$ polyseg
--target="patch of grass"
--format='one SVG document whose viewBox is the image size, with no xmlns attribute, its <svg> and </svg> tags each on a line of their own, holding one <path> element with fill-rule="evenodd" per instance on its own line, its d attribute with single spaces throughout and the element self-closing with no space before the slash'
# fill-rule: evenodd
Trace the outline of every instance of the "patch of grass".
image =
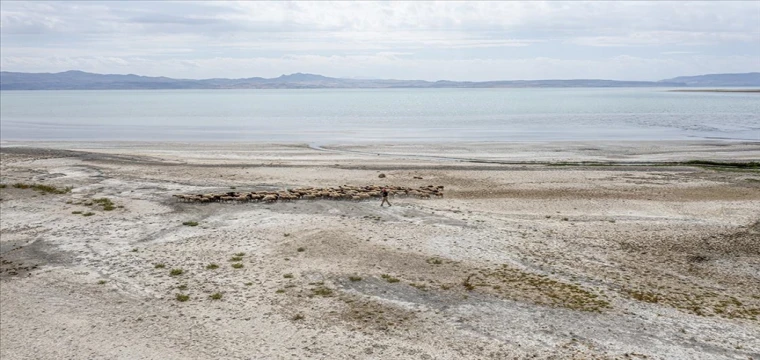
<svg viewBox="0 0 760 360">
<path fill-rule="evenodd" d="M 248 282 L 243 284 L 246 286 L 251 286 L 254 284 L 252 282 Z"/>
<path fill-rule="evenodd" d="M 284 233 L 283 235 L 284 237 L 288 237 L 292 234 L 288 233 Z"/>
<path fill-rule="evenodd" d="M 244 259 L 240 256 L 235 256 L 231 258 L 228 260 L 231 262 L 238 262 L 243 260 Z"/>
<path fill-rule="evenodd" d="M 114 204 L 110 199 L 106 198 L 100 198 L 98 199 L 93 199 L 93 203 L 99 204 L 99 205 L 103 206 L 103 210 L 106 211 L 111 211 L 115 209 Z"/>
<path fill-rule="evenodd" d="M 727 167 L 743 169 L 760 169 L 760 162 L 726 162 L 703 160 L 692 160 L 684 163 L 690 165 L 708 166 L 723 167 Z"/>
<path fill-rule="evenodd" d="M 215 264 L 216 263 L 211 263 L 206 266 L 206 269 L 211 270 L 219 268 L 219 265 Z"/>
<path fill-rule="evenodd" d="M 184 273 L 183 269 L 179 268 L 175 268 L 170 271 L 170 276 L 176 276 L 180 275 Z"/>
<path fill-rule="evenodd" d="M 180 302 L 185 302 L 189 300 L 190 299 L 189 295 L 183 294 L 176 294 L 176 300 Z"/>
<path fill-rule="evenodd" d="M 182 284 L 178 286 L 177 285 L 177 289 L 181 291 L 187 290 L 188 286 L 186 284 Z"/>
<path fill-rule="evenodd" d="M 13 184 L 13 188 L 24 189 L 32 189 L 40 192 L 44 194 L 50 193 L 51 194 L 63 194 L 71 192 L 73 188 L 71 187 L 58 188 L 53 186 L 38 184 L 34 184 L 17 183 Z"/>
<path fill-rule="evenodd" d="M 300 314 L 298 314 L 294 315 L 291 319 L 294 321 L 304 320 L 302 319 L 304 319 L 304 315 Z"/>
<path fill-rule="evenodd" d="M 466 288 L 465 289 L 469 291 L 473 291 L 475 289 L 475 285 L 470 282 L 471 278 L 475 275 L 470 275 L 463 281 L 462 285 Z"/>
<path fill-rule="evenodd" d="M 569 221 L 569 218 L 565 217 L 564 218 L 563 216 L 562 221 Z"/>
<path fill-rule="evenodd" d="M 161 263 L 157 264 L 155 264 L 154 268 L 157 269 L 163 269 L 165 268 L 165 264 Z"/>
<path fill-rule="evenodd" d="M 289 279 L 294 277 L 294 275 L 290 273 L 285 274 L 283 276 L 284 278 L 288 278 Z"/>
<path fill-rule="evenodd" d="M 198 222 L 194 221 L 186 221 L 182 223 L 182 224 L 186 226 L 192 226 L 190 227 L 198 226 Z"/>
<path fill-rule="evenodd" d="M 382 274 L 381 277 L 390 283 L 396 283 L 400 281 L 399 279 L 392 276 L 388 274 Z"/>
<path fill-rule="evenodd" d="M 301 252 L 303 252 L 307 249 L 303 247 L 300 247 L 296 249 L 298 250 L 296 251 Z"/>
<path fill-rule="evenodd" d="M 82 211 L 72 211 L 72 214 L 82 214 Z"/>
<path fill-rule="evenodd" d="M 138 252 L 138 249 L 136 248 L 134 248 L 130 251 L 133 252 Z"/>
<path fill-rule="evenodd" d="M 353 282 L 357 282 L 362 280 L 362 278 L 358 276 L 349 276 L 349 280 Z"/>
<path fill-rule="evenodd" d="M 218 300 L 222 298 L 223 296 L 222 294 L 217 292 L 209 296 L 211 300 Z"/>
<path fill-rule="evenodd" d="M 285 290 L 283 289 L 279 289 L 275 291 L 275 292 L 279 294 L 281 293 L 285 293 Z"/>
<path fill-rule="evenodd" d="M 99 286 L 100 285 L 102 285 L 106 284 L 106 280 L 102 280 L 98 281 Z"/>
<path fill-rule="evenodd" d="M 231 186 L 230 189 L 236 189 L 236 187 L 235 186 Z"/>
<path fill-rule="evenodd" d="M 319 286 L 311 290 L 312 291 L 313 295 L 317 295 L 327 297 L 332 295 L 333 294 L 333 290 L 324 286 Z"/>
<path fill-rule="evenodd" d="M 232 268 L 239 269 L 239 268 L 243 268 L 245 266 L 241 263 L 234 263 L 233 265 L 232 263 Z"/>
<path fill-rule="evenodd" d="M 427 259 L 427 261 L 429 264 L 438 265 L 442 264 L 444 262 L 440 259 L 436 258 L 429 258 L 431 259 Z"/>
<path fill-rule="evenodd" d="M 88 213 L 84 213 L 81 215 L 87 217 L 95 215 L 95 213 L 91 212 L 86 212 Z"/>
<path fill-rule="evenodd" d="M 0 189 L 3 189 L 7 187 L 7 185 L 5 184 L 0 184 Z"/>
<path fill-rule="evenodd" d="M 245 256 L 245 253 L 243 252 L 238 252 L 240 253 L 235 253 L 234 256 L 241 257 Z"/>
</svg>

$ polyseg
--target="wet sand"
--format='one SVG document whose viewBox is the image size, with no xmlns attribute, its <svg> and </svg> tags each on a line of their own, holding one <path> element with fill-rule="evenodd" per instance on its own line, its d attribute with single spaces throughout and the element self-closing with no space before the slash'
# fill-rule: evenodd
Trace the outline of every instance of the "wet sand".
<svg viewBox="0 0 760 360">
<path fill-rule="evenodd" d="M 744 162 L 760 160 L 760 143 L 711 141 L 675 142 L 636 142 L 323 145 L 312 144 L 72 143 L 2 143 L 0 152 L 0 226 L 0 359 L 110 358 L 124 359 L 249 358 L 400 359 L 567 358 L 760 359 L 760 170 L 684 163 L 691 160 Z M 380 207 L 379 201 L 305 201 L 233 204 L 176 203 L 171 194 L 340 186 L 349 185 L 446 186 L 444 199 L 391 198 L 392 207 Z M 73 188 L 70 193 L 52 194 L 10 186 L 16 182 Z M 110 212 L 93 200 L 107 197 L 115 207 Z"/>
</svg>

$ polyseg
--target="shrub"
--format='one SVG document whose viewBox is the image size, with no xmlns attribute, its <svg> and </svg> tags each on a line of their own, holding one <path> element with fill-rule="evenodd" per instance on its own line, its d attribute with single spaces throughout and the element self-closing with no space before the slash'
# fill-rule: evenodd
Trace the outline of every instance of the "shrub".
<svg viewBox="0 0 760 360">
<path fill-rule="evenodd" d="M 179 268 L 175 268 L 170 271 L 170 275 L 173 276 L 177 276 L 183 274 L 183 269 Z"/>
<path fill-rule="evenodd" d="M 177 286 L 177 289 L 183 291 L 188 289 L 186 288 L 188 288 L 186 284 L 182 284 L 182 285 Z"/>
<path fill-rule="evenodd" d="M 328 296 L 332 295 L 333 291 L 330 289 L 324 286 L 319 286 L 319 287 L 312 289 L 313 294 L 316 295 L 324 296 Z"/>
<path fill-rule="evenodd" d="M 72 211 L 72 214 L 82 214 L 82 211 Z"/>
<path fill-rule="evenodd" d="M 304 316 L 301 314 L 298 314 L 294 315 L 291 319 L 294 321 L 298 321 L 304 319 Z"/>
<path fill-rule="evenodd" d="M 189 295 L 183 294 L 176 294 L 176 300 L 180 302 L 184 302 L 189 300 Z"/>
<path fill-rule="evenodd" d="M 222 298 L 222 294 L 217 292 L 218 293 L 215 293 L 209 296 L 212 300 L 218 300 Z"/>
<path fill-rule="evenodd" d="M 235 253 L 234 256 L 241 257 L 245 256 L 245 253 L 243 252 L 238 252 L 240 253 Z"/>
<path fill-rule="evenodd" d="M 358 276 L 351 276 L 350 275 L 349 280 L 353 282 L 357 282 L 362 280 L 362 278 Z"/>
<path fill-rule="evenodd" d="M 84 213 L 81 215 L 87 217 L 95 215 L 93 212 L 86 212 L 88 213 Z"/>
<path fill-rule="evenodd" d="M 243 258 L 239 256 L 235 256 L 231 258 L 228 260 L 232 262 L 237 262 L 242 261 Z"/>
<path fill-rule="evenodd" d="M 165 268 L 165 264 L 161 263 L 154 265 L 155 270 L 156 269 L 163 269 Z"/>
<path fill-rule="evenodd" d="M 298 250 L 296 251 L 300 252 L 304 252 L 306 249 L 304 247 L 300 247 L 296 249 Z"/>
<path fill-rule="evenodd" d="M 186 226 L 192 226 L 190 227 L 198 226 L 198 222 L 192 221 L 188 221 L 181 223 Z"/>
<path fill-rule="evenodd" d="M 392 276 L 388 274 L 384 274 L 380 276 L 388 282 L 391 283 L 395 283 L 400 281 L 399 279 Z"/>
<path fill-rule="evenodd" d="M 101 285 L 106 284 L 106 280 L 101 280 L 97 282 Z"/>
<path fill-rule="evenodd" d="M 245 266 L 241 263 L 234 263 L 233 265 L 232 263 L 232 268 L 239 269 L 239 268 L 243 268 Z"/>
<path fill-rule="evenodd" d="M 207 269 L 211 270 L 216 269 L 220 266 L 216 265 L 218 264 L 212 263 L 208 265 L 207 264 L 206 269 Z"/>
<path fill-rule="evenodd" d="M 293 274 L 289 273 L 285 274 L 282 276 L 285 278 L 292 278 L 294 277 Z"/>
</svg>

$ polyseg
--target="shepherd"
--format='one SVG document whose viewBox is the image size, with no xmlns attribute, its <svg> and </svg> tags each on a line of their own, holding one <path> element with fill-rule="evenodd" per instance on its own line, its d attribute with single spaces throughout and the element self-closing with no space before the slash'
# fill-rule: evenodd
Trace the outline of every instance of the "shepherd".
<svg viewBox="0 0 760 360">
<path fill-rule="evenodd" d="M 390 202 L 388 200 L 388 195 L 389 193 L 387 188 L 383 188 L 382 191 L 382 197 L 381 208 L 386 202 L 390 208 L 391 205 Z"/>
</svg>

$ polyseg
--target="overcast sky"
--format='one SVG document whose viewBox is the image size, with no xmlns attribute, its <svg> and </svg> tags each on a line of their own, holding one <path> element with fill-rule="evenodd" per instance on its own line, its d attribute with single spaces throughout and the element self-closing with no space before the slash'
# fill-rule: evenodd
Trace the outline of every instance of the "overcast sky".
<svg viewBox="0 0 760 360">
<path fill-rule="evenodd" d="M 760 71 L 760 1 L 736 2 L 643 2 L 602 1 L 598 2 L 404 2 L 269 2 L 251 1 L 231 2 L 1 1 L 0 6 L 0 54 L 2 71 L 55 72 L 74 69 L 92 72 L 190 78 L 276 76 L 302 71 L 336 77 L 470 80 L 588 78 L 631 80 L 656 80 L 683 75 Z"/>
</svg>

